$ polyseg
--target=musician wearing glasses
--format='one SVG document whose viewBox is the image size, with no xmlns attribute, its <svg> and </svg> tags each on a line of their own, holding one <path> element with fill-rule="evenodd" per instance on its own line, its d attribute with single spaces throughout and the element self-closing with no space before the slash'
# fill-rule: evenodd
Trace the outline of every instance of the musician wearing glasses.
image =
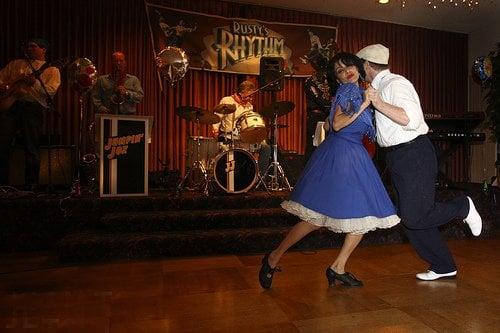
<svg viewBox="0 0 500 333">
<path fill-rule="evenodd" d="M 126 72 L 126 62 L 125 53 L 118 51 L 112 54 L 113 71 L 112 74 L 104 75 L 100 76 L 97 81 L 93 90 L 92 95 L 93 102 L 97 113 L 129 115 L 136 113 L 137 104 L 142 101 L 144 93 L 139 80 L 137 77 Z"/>
<path fill-rule="evenodd" d="M 24 49 L 25 58 L 11 61 L 0 71 L 0 185 L 6 185 L 8 181 L 8 161 L 9 151 L 17 131 L 21 132 L 25 149 L 26 170 L 25 175 L 25 182 L 28 190 L 34 190 L 38 183 L 40 164 L 40 137 L 43 124 L 43 111 L 49 107 L 52 97 L 57 91 L 61 83 L 59 69 L 46 62 L 46 53 L 50 44 L 43 38 L 35 38 L 28 41 Z"/>
</svg>

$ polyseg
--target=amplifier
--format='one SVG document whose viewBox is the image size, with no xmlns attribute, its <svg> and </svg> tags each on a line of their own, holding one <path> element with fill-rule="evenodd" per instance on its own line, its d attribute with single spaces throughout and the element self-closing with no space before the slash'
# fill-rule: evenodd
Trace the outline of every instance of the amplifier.
<svg viewBox="0 0 500 333">
<path fill-rule="evenodd" d="M 292 151 L 278 150 L 278 158 L 284 172 L 290 183 L 293 187 L 295 185 L 303 170 L 306 163 L 305 156 L 298 153 L 299 152 Z"/>
<path fill-rule="evenodd" d="M 51 181 L 52 185 L 71 185 L 74 179 L 76 155 L 76 146 L 66 146 L 58 145 L 50 147 L 51 163 Z M 9 185 L 16 186 L 25 184 L 25 162 L 24 147 L 15 146 L 11 148 L 9 156 Z M 42 185 L 49 185 L 49 170 L 48 155 L 49 149 L 45 146 L 40 147 L 40 153 L 41 161 L 40 165 L 39 184 Z"/>
</svg>

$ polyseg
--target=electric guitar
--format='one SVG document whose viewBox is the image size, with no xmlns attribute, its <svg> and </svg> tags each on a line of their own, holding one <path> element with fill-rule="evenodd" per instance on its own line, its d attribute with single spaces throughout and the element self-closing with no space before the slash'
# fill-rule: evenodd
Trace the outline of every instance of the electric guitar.
<svg viewBox="0 0 500 333">
<path fill-rule="evenodd" d="M 0 94 L 0 112 L 8 110 L 25 92 L 30 86 L 26 81 L 26 75 L 22 74 L 10 82 L 6 84 L 7 88 L 6 91 Z M 39 75 L 46 69 L 50 67 L 55 67 L 60 68 L 65 66 L 68 62 L 67 60 L 64 59 L 44 64 L 41 68 L 33 73 L 29 74 L 29 76 L 33 76 L 35 74 Z"/>
</svg>

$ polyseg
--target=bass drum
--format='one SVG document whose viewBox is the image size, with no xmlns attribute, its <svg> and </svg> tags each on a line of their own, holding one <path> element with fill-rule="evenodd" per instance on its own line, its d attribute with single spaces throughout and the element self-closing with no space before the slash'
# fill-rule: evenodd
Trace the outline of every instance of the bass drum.
<svg viewBox="0 0 500 333">
<path fill-rule="evenodd" d="M 251 189 L 256 184 L 258 173 L 258 167 L 252 155 L 248 152 L 242 149 L 234 149 L 225 151 L 216 156 L 214 162 L 213 175 L 216 182 L 219 187 L 226 192 L 234 194 L 240 193 L 244 193 Z"/>
</svg>

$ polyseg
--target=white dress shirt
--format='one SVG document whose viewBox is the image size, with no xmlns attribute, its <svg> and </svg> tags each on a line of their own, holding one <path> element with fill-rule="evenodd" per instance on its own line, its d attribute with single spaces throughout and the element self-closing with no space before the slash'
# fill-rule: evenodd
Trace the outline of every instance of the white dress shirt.
<svg viewBox="0 0 500 333">
<path fill-rule="evenodd" d="M 420 135 L 427 134 L 429 128 L 424 119 L 419 97 L 412 83 L 403 76 L 391 73 L 388 69 L 379 72 L 371 83 L 372 87 L 378 91 L 383 101 L 387 103 L 404 109 L 409 119 L 409 123 L 405 126 L 398 124 L 380 112 L 375 112 L 375 117 L 377 133 L 377 142 L 382 147 L 387 147 L 396 145 L 410 141 Z"/>
<path fill-rule="evenodd" d="M 6 84 L 11 84 L 19 79 L 20 76 L 25 74 L 27 75 L 33 73 L 27 59 L 18 59 L 12 61 L 4 68 L 0 72 L 0 82 Z M 44 107 L 47 107 L 47 96 L 38 79 L 33 86 L 22 86 L 18 99 L 21 100 L 31 102 L 37 102 Z M 54 96 L 61 83 L 59 69 L 55 67 L 48 67 L 40 74 L 40 78 L 44 84 L 46 89 L 50 96 Z M 45 63 L 45 61 L 37 60 L 30 60 L 36 71 L 41 68 Z"/>
</svg>

